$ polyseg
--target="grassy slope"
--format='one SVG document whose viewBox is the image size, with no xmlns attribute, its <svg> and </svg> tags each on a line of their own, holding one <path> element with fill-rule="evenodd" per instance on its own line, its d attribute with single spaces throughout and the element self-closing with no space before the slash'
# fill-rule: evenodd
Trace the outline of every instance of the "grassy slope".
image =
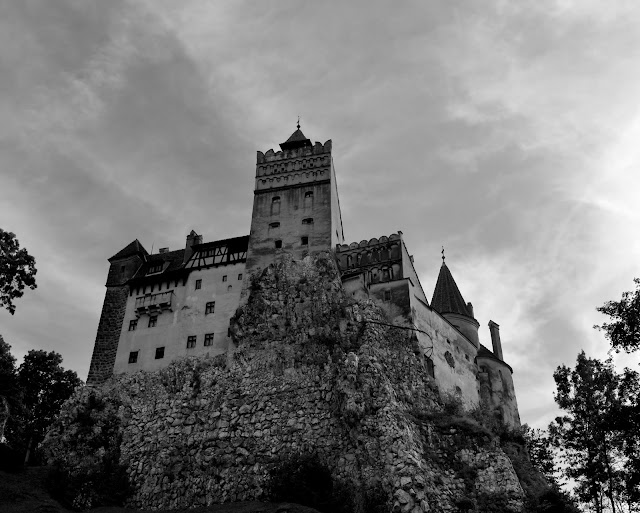
<svg viewBox="0 0 640 513">
<path fill-rule="evenodd" d="M 47 491 L 45 486 L 47 467 L 34 467 L 18 473 L 9 473 L 0 471 L 0 512 L 5 513 L 64 513 L 72 511 L 65 508 L 52 498 Z M 254 502 L 240 502 L 242 503 L 225 504 L 187 510 L 172 510 L 171 513 L 230 513 L 319 513 L 315 509 L 293 504 L 283 503 L 279 504 Z M 117 507 L 102 507 L 91 511 L 98 513 L 132 513 L 140 511 Z M 156 511 L 153 513 L 170 513 L 166 511 Z"/>
</svg>

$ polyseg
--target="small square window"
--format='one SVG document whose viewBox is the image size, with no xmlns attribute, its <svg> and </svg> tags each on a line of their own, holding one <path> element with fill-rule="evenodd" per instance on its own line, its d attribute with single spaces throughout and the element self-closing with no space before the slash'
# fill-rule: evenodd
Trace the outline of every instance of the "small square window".
<svg viewBox="0 0 640 513">
<path fill-rule="evenodd" d="M 213 302 L 208 302 L 206 303 L 205 314 L 213 314 L 215 311 L 215 301 Z"/>
<path fill-rule="evenodd" d="M 275 229 L 280 227 L 280 222 L 273 222 L 269 224 L 269 229 Z"/>
<path fill-rule="evenodd" d="M 305 225 L 309 225 L 314 223 L 314 222 L 313 218 L 306 218 L 302 220 L 302 224 Z"/>
<path fill-rule="evenodd" d="M 156 315 L 152 315 L 154 316 L 150 316 L 149 320 L 148 325 L 149 328 L 158 326 L 157 325 L 157 320 L 158 316 Z"/>
<path fill-rule="evenodd" d="M 132 320 L 130 320 L 128 331 L 135 331 L 137 327 L 138 320 L 136 319 Z"/>
<path fill-rule="evenodd" d="M 239 281 L 243 279 L 243 274 L 241 273 L 238 274 L 238 279 Z"/>
<path fill-rule="evenodd" d="M 213 344 L 214 334 L 212 333 L 205 335 L 204 344 L 204 346 L 212 346 Z"/>
<path fill-rule="evenodd" d="M 120 268 L 120 273 L 123 274 L 125 273 L 126 267 L 127 266 L 123 265 Z"/>
<path fill-rule="evenodd" d="M 228 285 L 227 289 L 227 293 L 228 292 L 232 291 L 232 285 Z"/>
<path fill-rule="evenodd" d="M 201 279 L 197 279 L 195 282 L 195 289 L 198 290 L 202 288 L 202 281 Z"/>
<path fill-rule="evenodd" d="M 282 241 L 280 240 L 276 240 L 275 243 L 275 248 L 278 249 L 282 248 Z"/>
<path fill-rule="evenodd" d="M 304 236 L 302 237 L 301 238 L 301 245 L 308 245 L 308 236 Z"/>
<path fill-rule="evenodd" d="M 157 349 L 156 347 L 155 358 L 156 359 L 162 359 L 164 356 L 165 347 L 158 347 Z"/>
<path fill-rule="evenodd" d="M 222 277 L 222 281 L 225 282 L 227 281 L 227 275 L 225 275 Z"/>
<path fill-rule="evenodd" d="M 196 346 L 196 336 L 188 336 L 187 342 L 187 346 L 186 346 L 188 349 L 193 348 Z"/>
<path fill-rule="evenodd" d="M 146 274 L 148 275 L 158 273 L 162 271 L 164 264 L 162 263 L 158 263 L 160 264 L 154 264 L 150 266 Z"/>
<path fill-rule="evenodd" d="M 384 300 L 387 301 L 391 301 L 391 292 L 387 290 L 385 290 L 384 293 Z"/>
<path fill-rule="evenodd" d="M 130 351 L 128 363 L 130 364 L 135 363 L 137 363 L 138 357 L 138 351 L 132 351 L 131 353 Z"/>
</svg>

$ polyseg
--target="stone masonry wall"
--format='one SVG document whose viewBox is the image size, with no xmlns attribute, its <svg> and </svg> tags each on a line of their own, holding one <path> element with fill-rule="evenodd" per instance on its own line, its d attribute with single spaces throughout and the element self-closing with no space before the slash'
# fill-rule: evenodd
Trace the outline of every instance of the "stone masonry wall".
<svg viewBox="0 0 640 513">
<path fill-rule="evenodd" d="M 237 345 L 235 352 L 213 358 L 179 360 L 158 372 L 121 375 L 103 385 L 104 395 L 118 396 L 122 440 L 119 451 L 134 488 L 129 506 L 146 509 L 183 508 L 237 500 L 266 499 L 269 470 L 291 454 L 315 452 L 335 477 L 356 493 L 381 488 L 387 496 L 389 510 L 405 512 L 457 511 L 466 504 L 487 511 L 521 511 L 523 492 L 509 459 L 486 431 L 470 429 L 468 424 L 450 425 L 436 420 L 444 414 L 436 383 L 428 377 L 419 348 L 411 331 L 377 324 L 389 322 L 375 303 L 345 297 L 332 255 L 327 254 L 296 261 L 289 259 L 269 267 L 251 283 L 249 299 L 232 320 L 232 336 Z M 68 402 L 49 435 L 49 453 L 53 458 L 74 450 L 72 433 L 76 430 L 79 405 L 102 389 L 83 390 Z"/>
<path fill-rule="evenodd" d="M 87 380 L 87 385 L 100 384 L 112 376 L 124 316 L 130 288 L 126 285 L 107 287 L 91 362 Z"/>
</svg>

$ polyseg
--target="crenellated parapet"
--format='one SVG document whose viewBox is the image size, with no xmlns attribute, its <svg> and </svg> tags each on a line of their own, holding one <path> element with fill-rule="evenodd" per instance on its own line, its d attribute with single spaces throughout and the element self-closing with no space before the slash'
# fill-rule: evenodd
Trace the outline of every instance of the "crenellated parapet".
<svg viewBox="0 0 640 513">
<path fill-rule="evenodd" d="M 367 284 L 393 281 L 403 277 L 402 268 L 402 251 L 401 247 L 402 241 L 400 233 L 378 238 L 336 246 L 336 254 L 340 271 L 344 275 L 360 273 L 365 273 Z"/>
<path fill-rule="evenodd" d="M 323 144 L 317 141 L 312 145 L 295 148 L 274 152 L 274 150 L 270 149 L 265 153 L 257 150 L 257 165 L 285 160 L 310 157 L 315 155 L 330 154 L 332 150 L 332 140 L 328 140 Z"/>
<path fill-rule="evenodd" d="M 264 153 L 257 151 L 256 182 L 255 190 L 278 188 L 300 184 L 330 180 L 332 163 L 331 156 L 331 140 L 328 140 L 324 145 L 317 141 L 314 145 L 303 146 L 274 152 L 273 148 Z"/>
</svg>

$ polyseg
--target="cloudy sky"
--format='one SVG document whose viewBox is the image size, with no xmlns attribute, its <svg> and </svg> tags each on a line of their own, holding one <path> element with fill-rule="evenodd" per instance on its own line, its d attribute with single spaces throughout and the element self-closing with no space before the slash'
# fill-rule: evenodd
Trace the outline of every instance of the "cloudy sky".
<svg viewBox="0 0 640 513">
<path fill-rule="evenodd" d="M 299 114 L 304 132 L 312 141 L 332 139 L 346 239 L 353 242 L 402 230 L 428 296 L 432 296 L 444 244 L 449 266 L 466 300 L 473 302 L 485 345 L 491 345 L 487 325 L 491 318 L 501 326 L 505 358 L 512 364 L 522 420 L 542 428 L 555 414 L 552 372 L 561 363 L 572 365 L 581 348 L 593 356 L 606 356 L 607 342 L 591 326 L 604 320 L 594 308 L 632 288 L 640 263 L 638 192 L 640 185 L 640 3 L 633 1 L 544 0 L 533 2 L 485 1 L 352 2 L 153 0 L 0 0 L 0 228 L 14 232 L 38 262 L 38 288 L 19 299 L 15 316 L 0 310 L 0 332 L 20 359 L 31 347 L 61 352 L 65 365 L 86 378 L 104 293 L 108 258 L 137 237 L 146 248 L 181 248 L 191 228 L 212 240 L 249 233 L 256 150 L 275 148 L 293 132 Z"/>
</svg>

